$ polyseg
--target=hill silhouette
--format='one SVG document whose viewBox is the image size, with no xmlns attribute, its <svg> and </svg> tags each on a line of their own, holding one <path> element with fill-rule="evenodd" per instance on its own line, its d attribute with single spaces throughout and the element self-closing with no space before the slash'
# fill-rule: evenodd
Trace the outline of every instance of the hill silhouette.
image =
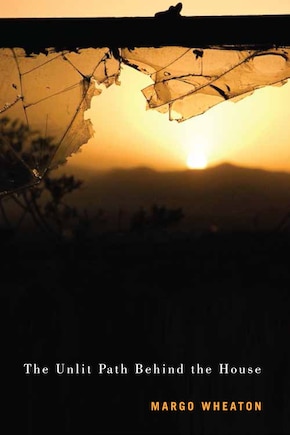
<svg viewBox="0 0 290 435">
<path fill-rule="evenodd" d="M 182 223 L 182 228 L 186 230 L 204 230 L 214 225 L 223 230 L 273 230 L 290 210 L 290 173 L 282 172 L 273 172 L 260 169 L 251 169 L 226 163 L 203 170 L 193 170 L 161 172 L 145 167 L 140 167 L 129 169 L 114 169 L 102 172 L 78 170 L 77 176 L 84 180 L 82 188 L 71 196 L 71 201 L 86 209 L 92 215 L 100 208 L 106 211 L 112 220 L 111 225 L 116 221 L 116 216 L 121 210 L 124 218 L 124 227 L 128 225 L 129 216 L 141 208 L 149 209 L 153 204 L 170 208 L 182 207 L 185 217 Z"/>
<path fill-rule="evenodd" d="M 55 239 L 39 238 L 37 231 L 27 231 L 27 239 L 16 238 L 3 245 L 2 279 L 5 284 L 1 293 L 4 340 L 9 358 L 5 375 L 11 387 L 6 400 L 11 410 L 9 417 L 16 428 L 31 434 L 51 434 L 57 426 L 61 433 L 90 433 L 90 428 L 96 425 L 96 408 L 98 412 L 97 433 L 134 433 L 143 414 L 148 422 L 144 433 L 185 433 L 183 428 L 195 428 L 196 433 L 212 434 L 247 433 L 249 426 L 256 433 L 267 435 L 289 433 L 289 417 L 285 411 L 289 406 L 289 395 L 287 391 L 289 325 L 290 237 L 283 233 L 220 232 L 216 234 L 204 233 L 173 237 L 168 233 L 116 233 L 75 242 L 65 241 L 56 243 Z M 181 227 L 193 231 L 215 222 L 222 230 L 252 228 L 254 219 L 261 218 L 255 228 L 274 225 L 288 210 L 290 191 L 290 174 L 278 173 L 222 165 L 202 171 L 159 172 L 146 168 L 127 170 L 118 169 L 102 173 L 74 171 L 76 176 L 84 179 L 84 184 L 71 195 L 71 202 L 87 209 L 91 216 L 101 207 L 109 212 L 111 229 L 115 229 L 121 206 L 128 219 L 140 206 L 149 207 L 155 202 L 168 208 L 183 207 L 186 222 L 180 221 Z M 28 361 L 35 361 L 53 368 L 57 361 L 73 364 L 80 361 L 95 368 L 100 360 L 116 365 L 123 361 L 130 369 L 135 362 L 177 365 L 183 361 L 188 368 L 197 361 L 216 368 L 219 363 L 229 361 L 232 365 L 262 366 L 262 376 L 220 376 L 215 372 L 209 376 L 135 376 L 129 372 L 128 376 L 56 376 L 52 369 L 46 376 L 24 377 L 20 368 Z M 192 421 L 182 413 L 157 414 L 152 417 L 147 406 L 153 397 L 168 400 L 246 400 L 257 397 L 266 407 L 262 418 L 251 413 L 209 414 L 196 413 Z M 111 420 L 107 418 L 108 409 L 117 410 L 117 417 Z M 16 408 L 20 418 L 12 420 Z M 43 431 L 43 421 L 48 422 Z"/>
</svg>

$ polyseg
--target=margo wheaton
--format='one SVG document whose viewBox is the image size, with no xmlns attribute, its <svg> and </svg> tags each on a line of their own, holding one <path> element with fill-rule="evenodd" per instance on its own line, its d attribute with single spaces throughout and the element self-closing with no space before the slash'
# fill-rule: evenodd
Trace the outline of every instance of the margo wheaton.
<svg viewBox="0 0 290 435">
<path fill-rule="evenodd" d="M 202 401 L 198 403 L 198 409 L 202 411 L 262 411 L 262 401 Z M 178 401 L 180 402 L 172 401 L 150 401 L 150 411 L 164 411 L 162 412 L 171 411 L 196 411 L 196 403 L 192 401 Z"/>
</svg>

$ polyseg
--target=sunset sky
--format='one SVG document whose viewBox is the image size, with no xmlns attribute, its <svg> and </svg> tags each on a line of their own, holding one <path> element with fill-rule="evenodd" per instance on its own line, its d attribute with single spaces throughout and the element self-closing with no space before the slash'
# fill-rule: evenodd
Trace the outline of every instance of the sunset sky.
<svg viewBox="0 0 290 435">
<path fill-rule="evenodd" d="M 199 160 L 201 164 L 215 165 L 226 161 L 239 165 L 269 169 L 290 171 L 290 82 L 281 87 L 270 87 L 257 91 L 252 95 L 237 103 L 228 101 L 216 106 L 205 113 L 182 123 L 170 122 L 167 114 L 161 114 L 151 110 L 146 110 L 146 102 L 141 90 L 152 83 L 150 77 L 124 66 L 120 77 L 121 85 L 104 89 L 101 95 L 93 99 L 91 109 L 86 113 L 93 123 L 95 135 L 78 153 L 69 159 L 68 165 L 88 167 L 99 169 L 115 167 L 149 166 L 160 170 L 185 169 L 190 162 Z M 0 17 L 79 17 L 92 16 L 97 17 L 152 16 L 158 11 L 167 9 L 173 2 L 161 0 L 154 1 L 110 0 L 105 1 L 91 0 L 84 2 L 76 0 L 64 0 L 60 2 L 55 0 L 22 2 L 22 0 L 9 0 L 1 10 Z M 190 16 L 201 15 L 277 14 L 290 14 L 290 0 L 269 1 L 259 0 L 242 0 L 233 2 L 228 0 L 197 2 L 190 0 L 184 0 L 181 14 Z"/>
</svg>

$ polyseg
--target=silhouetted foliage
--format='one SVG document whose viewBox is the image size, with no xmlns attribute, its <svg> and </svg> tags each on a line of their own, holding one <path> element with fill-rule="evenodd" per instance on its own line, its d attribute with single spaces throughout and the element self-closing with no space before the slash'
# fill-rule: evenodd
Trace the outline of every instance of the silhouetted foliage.
<svg viewBox="0 0 290 435">
<path fill-rule="evenodd" d="M 12 121 L 7 117 L 0 119 L 0 182 L 2 190 L 12 190 L 10 197 L 23 212 L 20 218 L 19 223 L 23 220 L 26 214 L 30 215 L 37 227 L 59 239 L 69 236 L 80 238 L 86 233 L 89 227 L 89 219 L 86 211 L 82 212 L 66 203 L 66 196 L 81 187 L 83 182 L 72 175 L 63 175 L 56 177 L 51 176 L 53 171 L 49 169 L 49 163 L 56 149 L 53 139 L 49 137 L 43 138 L 36 131 L 32 131 L 24 124 L 17 120 Z M 1 202 L 1 214 L 9 234 L 13 233 L 2 199 Z"/>
<path fill-rule="evenodd" d="M 18 120 L 12 120 L 5 117 L 0 119 L 0 183 L 1 191 L 5 190 L 12 191 L 27 185 L 37 182 L 37 177 L 40 177 L 46 170 L 49 165 L 51 157 L 56 150 L 56 146 L 53 142 L 53 138 L 49 137 L 41 137 L 37 131 L 30 130 L 28 126 Z"/>
<path fill-rule="evenodd" d="M 170 209 L 164 206 L 160 206 L 153 204 L 149 213 L 147 213 L 145 209 L 141 208 L 133 215 L 131 219 L 131 223 L 130 227 L 132 231 L 157 230 L 163 230 L 174 225 L 176 225 L 182 220 L 184 216 L 182 208 Z"/>
</svg>

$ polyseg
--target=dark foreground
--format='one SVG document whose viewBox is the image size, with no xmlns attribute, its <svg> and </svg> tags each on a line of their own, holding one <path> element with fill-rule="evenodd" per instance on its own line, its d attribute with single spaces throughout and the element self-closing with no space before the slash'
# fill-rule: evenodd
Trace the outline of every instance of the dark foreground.
<svg viewBox="0 0 290 435">
<path fill-rule="evenodd" d="M 77 244 L 69 242 L 59 244 L 38 241 L 3 243 L 1 268 L 2 348 L 3 375 L 9 384 L 5 397 L 9 425 L 5 433 L 40 434 L 132 434 L 281 435 L 290 433 L 289 391 L 290 279 L 290 237 L 286 234 L 244 233 L 191 235 L 182 234 L 168 235 L 161 233 L 148 235 L 109 235 Z M 192 412 L 174 411 L 150 412 L 150 401 L 212 401 L 262 401 L 262 412 L 237 411 L 203 412 L 197 408 Z M 186 369 L 184 375 L 137 375 L 132 372 L 135 362 L 150 367 L 154 364 L 177 367 L 182 362 Z M 262 367 L 262 375 L 218 375 L 218 363 L 228 363 L 233 366 Z M 74 368 L 77 362 L 85 368 L 91 366 L 92 374 L 55 374 L 55 363 L 65 363 Z M 128 374 L 98 374 L 99 363 L 120 367 L 121 363 L 128 368 Z M 23 363 L 36 363 L 39 367 L 48 366 L 49 374 L 24 374 Z M 197 364 L 214 368 L 211 375 L 191 375 L 188 369 Z"/>
</svg>

